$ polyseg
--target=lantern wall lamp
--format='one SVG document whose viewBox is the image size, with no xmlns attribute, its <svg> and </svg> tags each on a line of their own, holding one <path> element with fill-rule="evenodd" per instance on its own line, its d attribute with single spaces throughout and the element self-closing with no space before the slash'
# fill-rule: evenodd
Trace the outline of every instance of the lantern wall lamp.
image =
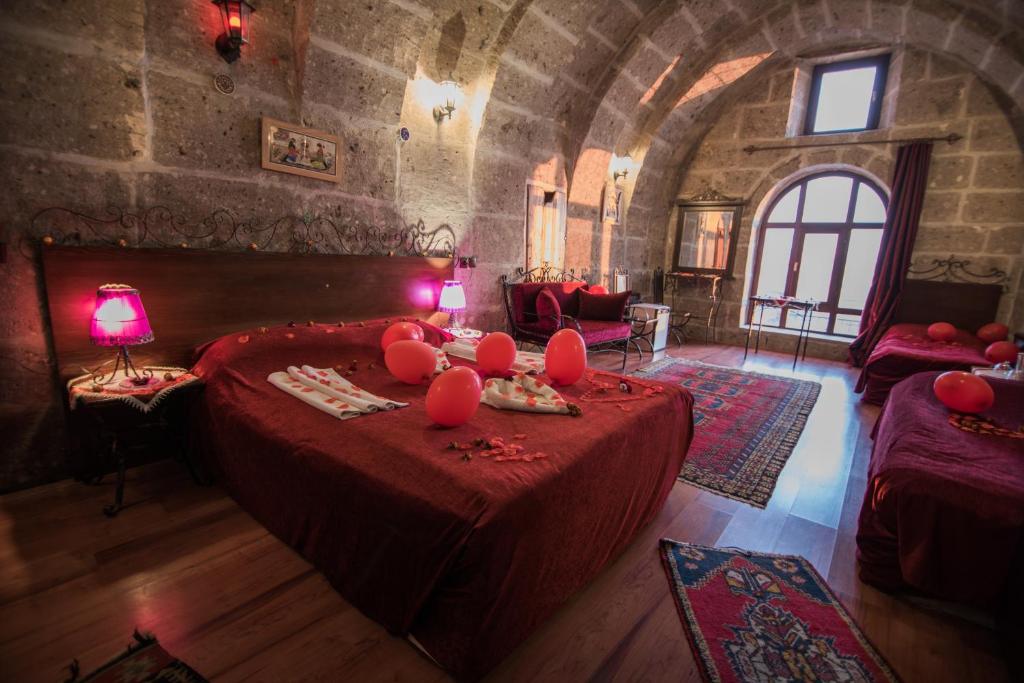
<svg viewBox="0 0 1024 683">
<path fill-rule="evenodd" d="M 436 122 L 440 123 L 446 118 L 450 120 L 456 109 L 456 100 L 459 94 L 460 87 L 458 83 L 449 77 L 449 79 L 441 82 L 439 87 L 440 93 L 440 101 L 438 105 L 434 107 L 433 114 Z"/>
<path fill-rule="evenodd" d="M 256 9 L 245 0 L 211 0 L 219 8 L 223 31 L 216 39 L 215 46 L 218 52 L 225 61 L 231 63 L 239 58 L 241 45 L 249 43 L 251 14 Z"/>
</svg>

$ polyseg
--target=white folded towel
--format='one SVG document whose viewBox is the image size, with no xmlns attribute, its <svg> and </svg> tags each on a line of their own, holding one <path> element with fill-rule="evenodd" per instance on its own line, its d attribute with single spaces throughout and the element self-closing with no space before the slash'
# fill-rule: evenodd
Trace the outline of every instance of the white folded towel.
<svg viewBox="0 0 1024 683">
<path fill-rule="evenodd" d="M 518 373 L 509 379 L 491 378 L 485 381 L 480 401 L 495 408 L 531 412 L 580 415 L 579 408 L 569 403 L 552 387 L 534 378 Z"/>
<path fill-rule="evenodd" d="M 515 372 L 529 374 L 539 374 L 544 372 L 544 354 L 529 352 L 517 351 L 515 361 L 510 369 Z M 477 340 L 458 339 L 452 342 L 447 342 L 440 347 L 445 353 L 468 360 L 474 363 L 476 362 L 476 347 L 480 342 Z"/>
<path fill-rule="evenodd" d="M 285 392 L 322 411 L 343 420 L 382 410 L 392 410 L 409 404 L 382 398 L 365 391 L 345 379 L 332 369 L 319 369 L 305 365 L 300 368 L 291 365 L 286 372 L 271 373 L 267 378 L 268 382 Z"/>
<path fill-rule="evenodd" d="M 343 377 L 332 368 L 317 369 L 304 364 L 300 369 L 293 366 L 288 367 L 288 374 L 309 386 L 313 386 L 322 392 L 361 408 L 366 412 L 374 412 L 378 410 L 392 410 L 397 408 L 406 407 L 408 403 L 393 401 L 373 394 L 361 388 Z"/>
<path fill-rule="evenodd" d="M 333 397 L 305 385 L 294 379 L 286 372 L 273 372 L 267 378 L 268 382 L 285 392 L 322 411 L 343 420 L 350 419 L 362 415 L 362 411 Z"/>
</svg>

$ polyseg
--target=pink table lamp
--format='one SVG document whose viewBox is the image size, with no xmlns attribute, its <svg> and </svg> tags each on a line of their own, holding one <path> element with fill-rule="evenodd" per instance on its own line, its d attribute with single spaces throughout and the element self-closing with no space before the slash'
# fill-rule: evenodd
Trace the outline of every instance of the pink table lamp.
<svg viewBox="0 0 1024 683">
<path fill-rule="evenodd" d="M 438 310 L 442 312 L 446 312 L 450 314 L 448 326 L 457 330 L 460 326 L 458 320 L 458 314 L 466 309 L 466 302 L 465 293 L 461 281 L 455 280 L 446 280 L 442 289 L 438 306 Z"/>
<path fill-rule="evenodd" d="M 109 377 L 104 380 L 102 374 L 96 379 L 97 383 L 104 384 L 113 382 L 123 361 L 125 377 L 135 384 L 142 385 L 148 383 L 148 378 L 141 375 L 133 364 L 127 347 L 152 342 L 154 336 L 138 290 L 128 285 L 120 284 L 104 284 L 97 291 L 94 310 L 90 323 L 90 341 L 96 346 L 118 347 L 114 368 Z"/>
</svg>

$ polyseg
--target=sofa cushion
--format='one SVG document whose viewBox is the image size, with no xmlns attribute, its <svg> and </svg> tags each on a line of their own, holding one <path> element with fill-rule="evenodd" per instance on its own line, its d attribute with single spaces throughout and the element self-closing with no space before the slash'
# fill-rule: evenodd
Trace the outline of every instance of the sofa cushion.
<svg viewBox="0 0 1024 683">
<path fill-rule="evenodd" d="M 582 320 L 591 320 L 621 322 L 631 293 L 630 291 L 614 294 L 592 294 L 587 291 L 579 291 L 579 310 L 578 317 Z"/>
<path fill-rule="evenodd" d="M 578 319 L 578 323 L 583 332 L 584 343 L 589 347 L 606 342 L 625 339 L 630 336 L 630 325 L 624 322 L 589 320 Z"/>
<path fill-rule="evenodd" d="M 577 316 L 579 305 L 577 290 L 585 289 L 588 285 L 584 282 L 532 282 L 528 283 L 518 283 L 511 285 L 510 297 L 516 325 L 536 321 L 536 302 L 538 294 L 545 289 L 551 292 L 557 301 L 563 315 Z"/>
<path fill-rule="evenodd" d="M 538 294 L 536 301 L 537 322 L 542 328 L 548 330 L 552 333 L 560 327 L 561 309 L 559 302 L 549 288 L 544 288 Z"/>
</svg>

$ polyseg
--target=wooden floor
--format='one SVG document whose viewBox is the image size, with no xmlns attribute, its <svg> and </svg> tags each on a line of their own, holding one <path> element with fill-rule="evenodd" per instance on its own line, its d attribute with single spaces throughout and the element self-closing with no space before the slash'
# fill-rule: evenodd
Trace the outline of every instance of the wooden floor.
<svg viewBox="0 0 1024 683">
<path fill-rule="evenodd" d="M 196 487 L 176 463 L 164 462 L 131 470 L 128 497 L 134 504 L 111 521 L 99 513 L 111 494 L 111 485 L 92 487 L 69 481 L 0 497 L 0 681 L 63 681 L 63 668 L 76 657 L 87 672 L 121 651 L 135 627 L 156 633 L 165 647 L 216 681 L 440 681 L 448 678 L 406 642 L 392 637 L 345 602 L 304 560 L 271 536 L 217 487 Z M 1006 681 L 992 631 L 965 620 L 928 611 L 860 584 L 856 578 L 854 537 L 876 409 L 860 405 L 851 391 L 854 374 L 842 364 L 808 359 L 795 374 L 822 383 L 819 401 L 766 509 L 758 509 L 678 483 L 660 514 L 615 563 L 544 625 L 489 677 L 494 681 L 556 680 L 561 681 L 696 681 L 700 680 L 657 555 L 658 538 L 804 555 L 824 575 L 867 634 L 906 681 Z M 717 346 L 690 346 L 671 353 L 724 365 L 742 365 L 742 349 Z M 791 358 L 763 352 L 742 367 L 789 375 Z M 610 368 L 618 363 L 609 355 L 596 362 Z"/>
</svg>

